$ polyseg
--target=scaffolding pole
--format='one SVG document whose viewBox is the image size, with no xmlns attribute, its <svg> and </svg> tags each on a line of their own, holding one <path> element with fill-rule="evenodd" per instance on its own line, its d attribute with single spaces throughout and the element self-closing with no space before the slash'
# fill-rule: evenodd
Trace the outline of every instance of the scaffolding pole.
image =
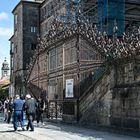
<svg viewBox="0 0 140 140">
<path fill-rule="evenodd" d="M 122 36 L 122 35 L 124 31 L 124 18 L 125 12 L 124 14 L 125 10 L 125 0 L 98 0 L 98 26 L 99 30 L 103 32 L 104 31 L 106 31 L 109 36 L 112 36 L 113 32 L 114 21 L 115 23 L 116 21 L 119 30 L 118 31 L 118 36 Z"/>
</svg>

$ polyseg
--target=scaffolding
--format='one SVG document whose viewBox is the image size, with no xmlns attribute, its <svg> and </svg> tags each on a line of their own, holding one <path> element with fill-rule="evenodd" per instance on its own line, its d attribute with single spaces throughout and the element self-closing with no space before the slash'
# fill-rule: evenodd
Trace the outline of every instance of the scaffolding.
<svg viewBox="0 0 140 140">
<path fill-rule="evenodd" d="M 109 36 L 112 36 L 113 32 L 114 23 L 116 23 L 118 28 L 118 32 L 117 34 L 118 36 L 122 36 L 122 35 L 124 31 L 124 28 L 125 24 L 124 26 L 125 5 L 125 0 L 98 0 L 98 27 L 100 31 L 106 31 Z"/>
<path fill-rule="evenodd" d="M 65 0 L 65 7 L 66 11 L 62 19 L 65 23 L 76 23 L 78 18 L 79 18 L 85 22 L 89 21 L 88 22 L 90 23 L 97 24 L 100 31 L 106 31 L 109 36 L 112 36 L 113 32 L 113 28 L 115 23 L 117 24 L 118 30 L 119 28 L 117 35 L 121 37 L 124 31 L 124 26 L 125 4 L 125 0 Z"/>
<path fill-rule="evenodd" d="M 97 25 L 97 12 L 98 14 L 97 9 L 98 11 L 97 6 L 97 0 L 81 0 L 80 6 L 81 8 L 80 7 L 81 11 L 81 17 L 82 19 L 86 19 L 91 23 L 96 23 Z"/>
<path fill-rule="evenodd" d="M 87 21 L 91 23 L 95 23 L 97 22 L 96 18 L 97 20 L 97 9 L 96 0 L 65 0 L 64 4 L 65 10 L 65 12 L 64 12 L 58 15 L 60 15 L 60 20 L 64 21 L 66 23 L 76 23 L 77 21 L 77 19 L 84 20 L 82 21 Z"/>
<path fill-rule="evenodd" d="M 125 0 L 49 0 L 46 8 L 47 12 L 44 9 L 44 19 L 48 18 L 52 16 L 53 16 L 59 20 L 60 20 L 66 23 L 76 23 L 78 19 L 79 19 L 84 22 L 88 22 L 90 23 L 97 24 L 100 31 L 106 31 L 109 36 L 112 36 L 113 32 L 114 22 L 116 22 L 119 29 L 118 36 L 121 36 L 124 31 L 124 24 Z"/>
</svg>

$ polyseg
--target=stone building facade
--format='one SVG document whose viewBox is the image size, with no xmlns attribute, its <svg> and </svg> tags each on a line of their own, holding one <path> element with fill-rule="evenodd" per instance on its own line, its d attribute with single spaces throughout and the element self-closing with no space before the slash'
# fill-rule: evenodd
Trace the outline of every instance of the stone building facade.
<svg viewBox="0 0 140 140">
<path fill-rule="evenodd" d="M 139 104 L 140 100 L 139 95 L 139 90 L 140 88 L 139 83 L 140 73 L 138 72 L 139 68 L 139 64 L 140 56 L 139 56 L 134 57 L 134 58 L 126 60 L 126 59 L 122 61 L 122 60 L 116 63 L 110 64 L 112 65 L 101 79 L 98 80 L 96 84 L 91 87 L 87 95 L 80 98 L 80 107 L 79 111 L 80 117 L 80 123 L 84 125 L 94 126 L 109 127 L 116 129 L 120 128 L 125 131 L 126 130 L 130 132 L 134 132 L 139 133 L 140 131 L 140 115 Z"/>
<path fill-rule="evenodd" d="M 67 37 L 66 41 L 55 42 L 55 44 L 51 44 L 47 47 L 45 51 L 41 51 L 41 52 L 37 58 L 30 75 L 29 80 L 37 85 L 39 81 L 39 87 L 42 88 L 48 91 L 49 100 L 50 99 L 55 99 L 55 95 L 56 97 L 57 95 L 59 100 L 63 100 L 64 96 L 65 83 L 66 79 L 74 79 L 74 85 L 77 86 L 78 82 L 79 82 L 90 75 L 95 69 L 101 65 L 103 60 L 102 59 L 101 55 L 93 48 L 82 38 L 81 37 L 75 38 L 75 36 L 71 36 Z M 45 77 L 47 81 L 44 82 L 46 83 L 44 86 L 42 80 L 45 79 Z M 79 96 L 75 94 L 74 97 L 76 98 Z M 39 64 L 38 63 L 38 59 L 39 61 L 40 59 Z M 38 81 L 38 76 L 40 79 Z M 43 62 L 43 58 L 44 56 L 44 60 Z M 75 92 L 76 94 L 76 90 L 75 88 Z M 53 40 L 54 39 L 50 40 L 53 41 Z M 86 48 L 83 47 L 87 46 L 86 47 Z M 78 53 L 79 50 L 79 55 Z M 46 89 L 45 88 L 49 87 Z"/>
<path fill-rule="evenodd" d="M 130 59 L 131 64 L 117 63 L 110 63 L 109 68 L 104 66 L 106 61 L 105 55 L 107 50 L 104 50 L 104 46 L 102 46 L 100 41 L 103 36 L 100 32 L 98 32 L 96 26 L 90 25 L 87 23 L 70 24 L 66 25 L 62 22 L 55 19 L 64 14 L 65 14 L 66 8 L 64 3 L 58 4 L 61 1 L 45 0 L 42 2 L 20 1 L 13 11 L 15 19 L 14 28 L 14 36 L 10 39 L 11 43 L 11 59 L 12 67 L 11 82 L 15 88 L 15 93 L 25 94 L 26 93 L 25 89 L 36 97 L 42 94 L 46 99 L 46 97 L 51 101 L 61 101 L 63 104 L 63 120 L 68 121 L 79 121 L 80 123 L 95 124 L 106 126 L 117 126 L 118 122 L 122 123 L 122 114 L 126 120 L 132 119 L 135 120 L 136 112 L 134 118 L 123 112 L 124 108 L 126 112 L 126 104 L 130 105 L 134 94 L 134 98 L 138 97 L 137 91 L 131 96 L 129 93 L 129 98 L 121 97 L 128 93 L 129 89 L 129 84 L 133 86 L 132 82 L 137 83 L 137 79 L 139 79 L 138 68 L 135 69 L 135 75 L 132 69 L 136 66 L 136 62 Z M 129 31 L 133 25 L 139 25 L 139 1 L 126 0 L 125 3 L 125 29 Z M 67 80 L 71 80 L 73 85 L 73 92 L 72 96 L 68 97 L 66 85 Z M 134 109 L 138 110 L 137 103 L 133 108 L 128 111 L 131 115 Z M 128 122 L 124 122 L 118 126 L 125 125 L 131 128 Z M 132 19 L 133 23 L 129 24 Z M 105 39 L 107 39 L 106 35 L 104 35 Z M 111 42 L 109 39 L 107 43 Z"/>
<path fill-rule="evenodd" d="M 26 1 L 20 1 L 17 6 L 16 6 L 12 12 L 14 15 L 14 35 L 10 38 L 11 46 L 10 55 L 11 53 L 11 84 L 12 82 L 15 89 L 15 94 L 19 93 L 20 94 L 25 94 L 25 88 L 24 84 L 26 72 L 26 65 L 30 63 L 30 60 L 32 57 L 36 48 L 37 40 L 37 34 L 39 34 L 39 3 Z"/>
<path fill-rule="evenodd" d="M 26 65 L 28 65 L 34 53 L 35 47 L 36 49 L 37 39 L 37 35 L 38 33 L 42 39 L 45 35 L 50 29 L 52 21 L 56 18 L 60 19 L 60 17 L 65 17 L 66 13 L 66 7 L 67 9 L 66 1 L 62 1 L 44 0 L 39 0 L 29 1 L 21 0 L 14 9 L 13 11 L 14 19 L 14 34 L 11 38 L 10 40 L 11 44 L 11 53 L 10 51 L 11 57 L 11 83 L 14 83 L 15 90 L 16 94 L 18 92 L 23 95 L 25 91 L 24 86 L 25 77 L 26 69 Z M 129 0 L 125 0 L 125 20 L 126 30 L 127 30 L 134 25 L 138 25 L 140 16 L 139 13 L 139 1 L 137 0 L 133 1 Z M 95 0 L 92 7 L 96 7 L 94 13 L 97 13 L 97 1 Z M 93 20 L 96 21 L 97 23 L 97 20 Z M 73 10 L 75 9 L 70 9 Z"/>
</svg>

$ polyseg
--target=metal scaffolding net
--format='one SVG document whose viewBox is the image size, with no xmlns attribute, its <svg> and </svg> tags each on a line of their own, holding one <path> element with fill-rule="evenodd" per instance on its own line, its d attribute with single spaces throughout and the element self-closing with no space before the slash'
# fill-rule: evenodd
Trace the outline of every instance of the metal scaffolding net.
<svg viewBox="0 0 140 140">
<path fill-rule="evenodd" d="M 124 31 L 124 18 L 125 12 L 124 14 L 125 10 L 125 0 L 98 0 L 98 26 L 100 31 L 106 31 L 109 36 L 112 36 L 113 32 L 114 22 L 116 22 L 117 26 L 119 30 L 118 29 L 118 34 L 116 35 L 121 36 L 122 36 L 122 35 Z"/>
<path fill-rule="evenodd" d="M 97 6 L 96 1 L 98 0 L 54 0 L 56 1 L 52 1 L 48 2 L 47 7 L 45 12 L 45 10 L 42 12 L 47 13 L 46 17 L 50 17 L 52 15 L 59 20 L 60 20 L 66 23 L 76 23 L 78 18 L 84 21 L 93 22 L 91 23 L 96 23 L 97 21 Z"/>
<path fill-rule="evenodd" d="M 47 20 L 48 24 L 47 26 L 49 26 L 53 20 L 54 19 L 56 19 L 65 23 L 66 24 L 74 24 L 78 23 L 78 21 L 85 23 L 89 23 L 96 24 L 98 28 L 101 32 L 105 31 L 109 36 L 112 36 L 113 34 L 113 28 L 115 24 L 118 28 L 117 33 L 118 36 L 122 36 L 124 31 L 125 21 L 124 19 L 125 15 L 125 0 L 49 0 L 41 9 L 41 22 Z"/>
</svg>

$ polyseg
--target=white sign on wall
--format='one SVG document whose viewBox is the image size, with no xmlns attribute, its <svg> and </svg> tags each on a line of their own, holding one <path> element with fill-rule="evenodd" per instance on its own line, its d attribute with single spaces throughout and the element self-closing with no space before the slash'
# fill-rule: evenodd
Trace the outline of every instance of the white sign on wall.
<svg viewBox="0 0 140 140">
<path fill-rule="evenodd" d="M 70 98 L 74 97 L 73 92 L 73 86 L 74 80 L 72 79 L 67 79 L 66 82 L 66 87 L 65 96 L 66 98 Z"/>
</svg>

